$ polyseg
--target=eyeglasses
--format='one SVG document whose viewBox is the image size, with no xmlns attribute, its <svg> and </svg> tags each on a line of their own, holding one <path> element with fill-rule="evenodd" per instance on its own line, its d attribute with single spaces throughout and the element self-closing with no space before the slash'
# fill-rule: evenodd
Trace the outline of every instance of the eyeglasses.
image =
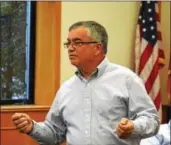
<svg viewBox="0 0 171 145">
<path fill-rule="evenodd" d="M 99 43 L 95 41 L 84 42 L 82 41 L 74 41 L 72 42 L 65 42 L 64 44 L 64 48 L 69 48 L 70 44 L 73 48 L 77 48 L 83 46 L 83 45 L 94 44 Z"/>
</svg>

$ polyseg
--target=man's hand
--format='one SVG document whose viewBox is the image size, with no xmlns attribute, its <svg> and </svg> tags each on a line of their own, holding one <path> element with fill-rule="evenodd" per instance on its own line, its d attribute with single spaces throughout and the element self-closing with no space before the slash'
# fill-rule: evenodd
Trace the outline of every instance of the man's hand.
<svg viewBox="0 0 171 145">
<path fill-rule="evenodd" d="M 33 123 L 31 118 L 27 114 L 21 113 L 15 113 L 12 117 L 13 124 L 15 125 L 16 129 L 22 133 L 30 133 L 32 131 L 33 127 Z"/>
<path fill-rule="evenodd" d="M 132 121 L 133 120 L 125 119 L 127 118 L 123 118 L 119 121 L 121 122 L 117 125 L 116 130 L 117 135 L 122 139 L 126 139 L 127 138 L 131 135 L 133 130 L 134 130 L 134 125 Z"/>
</svg>

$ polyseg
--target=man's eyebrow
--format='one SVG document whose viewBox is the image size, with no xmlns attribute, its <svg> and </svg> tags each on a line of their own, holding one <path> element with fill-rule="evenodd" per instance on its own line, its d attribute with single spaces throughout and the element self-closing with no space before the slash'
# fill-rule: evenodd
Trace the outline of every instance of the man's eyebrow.
<svg viewBox="0 0 171 145">
<path fill-rule="evenodd" d="M 67 41 L 81 41 L 83 40 L 79 38 L 69 39 L 68 37 Z"/>
</svg>

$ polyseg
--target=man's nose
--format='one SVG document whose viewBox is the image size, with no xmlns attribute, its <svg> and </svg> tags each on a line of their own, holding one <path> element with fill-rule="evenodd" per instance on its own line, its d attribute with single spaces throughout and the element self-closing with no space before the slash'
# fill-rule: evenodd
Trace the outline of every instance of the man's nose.
<svg viewBox="0 0 171 145">
<path fill-rule="evenodd" d="M 75 49 L 72 44 L 72 42 L 68 47 L 68 51 L 72 51 L 75 50 Z"/>
</svg>

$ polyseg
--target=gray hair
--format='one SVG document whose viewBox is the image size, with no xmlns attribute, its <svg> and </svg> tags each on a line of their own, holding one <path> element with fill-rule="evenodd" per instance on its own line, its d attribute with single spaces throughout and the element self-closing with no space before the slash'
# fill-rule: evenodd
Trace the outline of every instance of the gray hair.
<svg viewBox="0 0 171 145">
<path fill-rule="evenodd" d="M 105 55 L 107 53 L 108 37 L 108 35 L 105 28 L 100 24 L 94 21 L 79 21 L 81 22 L 77 22 L 73 24 L 69 27 L 69 31 L 70 31 L 76 28 L 80 27 L 84 26 L 83 27 L 87 28 L 89 35 L 92 39 L 98 42 L 102 43 L 104 52 Z"/>
</svg>

